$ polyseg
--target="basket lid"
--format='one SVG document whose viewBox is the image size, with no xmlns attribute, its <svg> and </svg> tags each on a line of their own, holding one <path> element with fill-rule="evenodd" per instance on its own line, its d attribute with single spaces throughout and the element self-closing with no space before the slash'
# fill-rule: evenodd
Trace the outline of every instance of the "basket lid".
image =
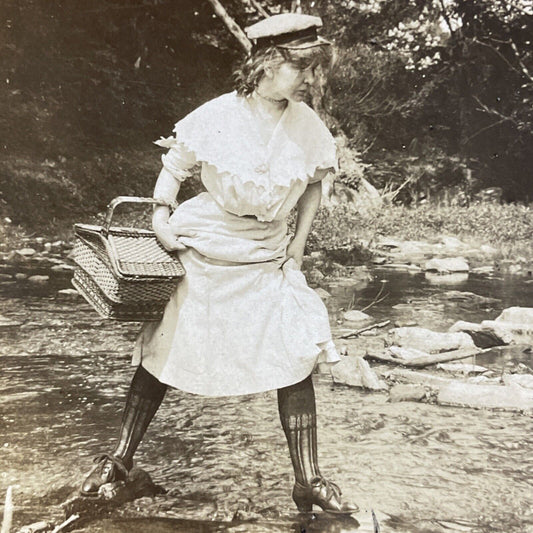
<svg viewBox="0 0 533 533">
<path fill-rule="evenodd" d="M 119 275 L 124 277 L 177 278 L 185 275 L 185 270 L 176 252 L 169 252 L 160 243 L 153 232 L 148 230 L 140 230 L 132 228 L 123 228 L 111 227 L 107 238 L 108 252 Z"/>
</svg>

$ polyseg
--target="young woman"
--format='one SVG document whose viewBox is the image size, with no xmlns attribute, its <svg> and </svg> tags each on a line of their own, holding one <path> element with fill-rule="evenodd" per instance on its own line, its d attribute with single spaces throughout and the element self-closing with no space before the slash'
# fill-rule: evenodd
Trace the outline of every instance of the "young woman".
<svg viewBox="0 0 533 533">
<path fill-rule="evenodd" d="M 300 511 L 311 511 L 314 504 L 329 512 L 352 513 L 358 508 L 342 501 L 339 487 L 323 477 L 318 467 L 315 398 L 311 374 L 317 363 L 339 361 L 330 333 L 327 311 L 300 271 L 306 240 L 321 199 L 321 179 L 337 166 L 334 138 L 304 100 L 314 81 L 314 68 L 328 56 L 328 43 L 316 35 L 322 20 L 307 15 L 289 14 L 272 16 L 248 28 L 248 36 L 256 45 L 237 76 L 237 90 L 205 103 L 176 124 L 173 137 L 157 142 L 168 148 L 153 196 L 174 204 L 180 185 L 198 163 L 206 191 L 178 206 L 173 213 L 165 206 L 155 208 L 152 228 L 165 248 L 178 251 L 187 273 L 167 305 L 161 322 L 145 324 L 136 344 L 133 363 L 138 366 L 129 391 L 117 446 L 112 453 L 97 458 L 97 465 L 83 483 L 82 494 L 95 494 L 103 483 L 126 478 L 133 464 L 133 456 L 169 385 L 191 393 L 210 396 L 239 395 L 277 389 L 279 412 L 295 475 L 293 498 Z M 296 206 L 297 222 L 293 238 L 287 236 L 287 215 Z"/>
</svg>

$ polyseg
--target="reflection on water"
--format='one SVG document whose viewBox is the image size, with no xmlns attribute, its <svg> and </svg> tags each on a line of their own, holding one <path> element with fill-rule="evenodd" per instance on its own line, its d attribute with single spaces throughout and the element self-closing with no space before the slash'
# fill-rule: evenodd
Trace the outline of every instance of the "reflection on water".
<svg viewBox="0 0 533 533">
<path fill-rule="evenodd" d="M 370 508 L 377 511 L 384 532 L 411 533 L 457 531 L 521 533 L 532 531 L 533 426 L 530 418 L 519 414 L 440 407 L 428 404 L 388 403 L 386 394 L 369 394 L 332 384 L 325 376 L 315 376 L 320 424 L 319 436 L 321 469 L 341 486 L 347 499 L 357 502 L 362 511 L 354 520 L 298 517 L 290 498 L 292 474 L 283 435 L 278 422 L 275 392 L 235 398 L 200 398 L 177 391 L 169 392 L 137 455 L 138 462 L 167 493 L 127 504 L 118 512 L 76 529 L 83 532 L 278 531 L 371 532 Z M 15 521 L 19 525 L 61 516 L 57 505 L 77 486 L 95 454 L 112 447 L 120 420 L 122 404 L 132 373 L 128 356 L 139 325 L 101 320 L 83 302 L 59 302 L 51 297 L 4 297 L 2 315 L 24 324 L 1 331 L 0 362 L 0 495 L 4 496 L 7 486 L 14 485 Z M 387 299 L 368 310 L 376 319 L 413 320 L 426 327 L 443 330 L 459 319 L 477 321 L 495 318 L 505 306 L 531 304 L 532 284 L 506 284 L 503 280 L 469 279 L 456 289 L 499 299 L 495 303 L 474 308 L 438 297 L 450 288 L 431 284 L 422 276 L 379 270 L 374 283 L 355 296 L 357 309 L 372 303 L 384 278 Z M 350 288 L 336 288 L 331 306 L 333 318 L 339 306 L 346 306 L 355 298 Z M 237 510 L 251 514 L 257 521 L 230 522 Z"/>
</svg>

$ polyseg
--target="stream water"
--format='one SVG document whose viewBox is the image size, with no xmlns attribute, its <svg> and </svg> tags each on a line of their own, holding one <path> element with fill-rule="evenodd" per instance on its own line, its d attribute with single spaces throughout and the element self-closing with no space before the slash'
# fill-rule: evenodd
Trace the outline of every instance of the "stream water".
<svg viewBox="0 0 533 533">
<path fill-rule="evenodd" d="M 533 425 L 530 417 L 516 413 L 450 408 L 421 403 L 387 403 L 387 395 L 333 385 L 329 377 L 316 374 L 321 470 L 342 487 L 345 498 L 358 503 L 362 512 L 351 518 L 335 518 L 320 514 L 313 517 L 299 517 L 290 498 L 293 474 L 278 420 L 275 392 L 234 398 L 202 398 L 170 390 L 136 456 L 137 461 L 167 493 L 134 501 L 72 529 L 81 532 L 151 533 L 232 531 L 253 532 L 372 532 L 370 509 L 376 511 L 383 533 L 480 532 L 533 533 Z M 103 321 L 83 302 L 58 300 L 47 286 L 39 292 L 23 286 L 3 291 L 1 314 L 20 325 L 0 330 L 0 496 L 10 485 L 14 487 L 14 526 L 45 520 L 62 521 L 60 503 L 77 488 L 95 454 L 112 448 L 120 420 L 123 401 L 133 372 L 128 357 L 139 324 Z M 410 321 L 444 332 L 457 319 L 476 321 L 495 318 L 505 306 L 533 304 L 533 285 L 525 280 L 472 276 L 465 280 L 426 279 L 425 275 L 378 269 L 373 282 L 363 289 L 335 282 L 326 287 L 333 296 L 328 302 L 333 324 L 342 315 L 338 308 L 362 308 L 385 296 L 367 311 L 377 320 Z M 497 366 L 513 358 L 532 367 L 532 354 L 520 351 L 489 353 L 486 361 Z M 469 291 L 496 299 L 491 304 L 474 305 L 445 296 L 449 290 Z M 244 519 L 231 522 L 238 509 Z"/>
</svg>

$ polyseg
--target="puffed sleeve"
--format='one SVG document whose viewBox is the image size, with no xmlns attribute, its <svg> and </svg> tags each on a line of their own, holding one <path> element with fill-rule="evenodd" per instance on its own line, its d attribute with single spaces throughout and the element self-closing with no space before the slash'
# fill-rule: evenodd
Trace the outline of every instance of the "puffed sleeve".
<svg viewBox="0 0 533 533">
<path fill-rule="evenodd" d="M 191 169 L 198 163 L 195 154 L 190 150 L 181 142 L 180 142 L 174 137 L 169 137 L 167 138 L 162 138 L 154 142 L 159 146 L 166 148 L 169 148 L 168 152 L 161 157 L 163 166 L 177 181 L 182 182 L 191 175 Z"/>
<path fill-rule="evenodd" d="M 309 177 L 309 183 L 313 183 L 321 180 L 329 173 L 322 171 L 326 170 L 333 172 L 338 171 L 338 164 L 336 143 L 330 131 L 314 111 L 307 110 L 305 143 L 306 149 L 306 161 L 307 173 Z"/>
</svg>

